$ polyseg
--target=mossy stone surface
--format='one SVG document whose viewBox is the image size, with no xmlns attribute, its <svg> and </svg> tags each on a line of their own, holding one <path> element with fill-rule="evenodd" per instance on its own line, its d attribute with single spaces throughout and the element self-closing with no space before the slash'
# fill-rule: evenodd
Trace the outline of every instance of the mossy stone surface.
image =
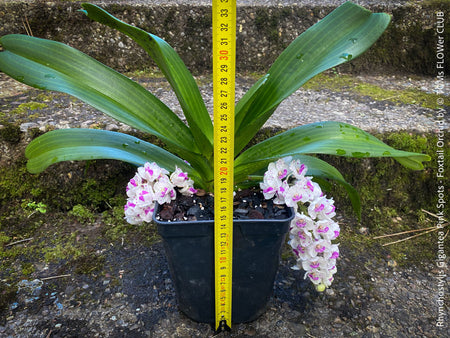
<svg viewBox="0 0 450 338">
<path fill-rule="evenodd" d="M 77 10 L 81 8 L 78 2 L 65 1 L 43 2 L 39 1 L 23 2 L 12 2 L 0 3 L 0 12 L 4 17 L 0 25 L 0 36 L 13 33 L 25 33 L 23 18 L 26 17 L 33 36 L 64 42 L 83 51 L 109 66 L 120 71 L 143 69 L 155 65 L 148 56 L 129 38 L 108 28 L 93 22 Z M 397 3 L 393 6 L 369 4 L 368 9 L 374 12 L 386 12 L 392 15 L 392 22 L 380 39 L 362 56 L 339 68 L 344 71 L 359 72 L 363 71 L 380 72 L 385 71 L 435 75 L 436 71 L 434 62 L 436 55 L 436 43 L 438 35 L 435 28 L 436 12 L 449 10 L 447 2 L 434 1 L 410 1 Z M 274 6 L 239 6 L 237 16 L 237 67 L 240 72 L 251 71 L 266 71 L 276 58 L 297 36 L 333 10 L 333 6 L 318 3 L 313 5 L 299 1 L 296 5 Z M 123 2 L 115 3 L 99 4 L 105 9 L 123 21 L 137 26 L 161 37 L 175 48 L 191 71 L 198 73 L 210 72 L 212 67 L 211 50 L 211 31 L 212 23 L 210 6 L 180 4 L 159 6 L 150 4 L 145 5 Z M 443 36 L 446 42 L 450 40 L 449 20 L 447 15 L 443 24 L 445 28 Z M 449 55 L 449 47 L 447 43 L 444 49 L 445 54 Z M 445 70 L 448 74 L 449 64 L 445 63 Z"/>
</svg>

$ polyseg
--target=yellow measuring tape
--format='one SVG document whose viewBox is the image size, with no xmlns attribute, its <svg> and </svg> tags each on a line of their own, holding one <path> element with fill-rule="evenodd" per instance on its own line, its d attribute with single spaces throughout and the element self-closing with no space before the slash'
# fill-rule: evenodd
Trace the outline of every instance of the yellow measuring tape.
<svg viewBox="0 0 450 338">
<path fill-rule="evenodd" d="M 216 332 L 222 331 L 231 329 L 232 281 L 233 215 L 234 139 L 235 76 L 236 34 L 236 0 L 213 0 L 213 88 L 214 110 L 214 177 L 215 225 L 214 231 L 215 253 L 215 304 Z"/>
</svg>

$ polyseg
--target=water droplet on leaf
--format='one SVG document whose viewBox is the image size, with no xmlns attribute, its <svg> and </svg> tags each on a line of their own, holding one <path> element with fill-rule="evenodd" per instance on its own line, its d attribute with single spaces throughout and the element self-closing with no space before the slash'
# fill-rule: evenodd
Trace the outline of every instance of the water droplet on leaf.
<svg viewBox="0 0 450 338">
<path fill-rule="evenodd" d="M 344 53 L 339 57 L 342 58 L 347 61 L 350 61 L 352 58 L 352 54 Z"/>
<path fill-rule="evenodd" d="M 357 39 L 358 38 L 351 38 L 349 39 L 353 44 L 356 43 Z"/>
<path fill-rule="evenodd" d="M 121 145 L 125 148 L 129 146 L 129 144 L 128 143 L 124 143 Z"/>
</svg>

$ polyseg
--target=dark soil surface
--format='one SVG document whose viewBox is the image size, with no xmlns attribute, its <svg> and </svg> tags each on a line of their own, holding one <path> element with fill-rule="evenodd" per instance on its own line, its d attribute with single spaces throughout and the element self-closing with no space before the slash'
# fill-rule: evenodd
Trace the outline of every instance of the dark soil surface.
<svg viewBox="0 0 450 338">
<path fill-rule="evenodd" d="M 193 197 L 180 195 L 169 204 L 164 204 L 161 208 L 158 215 L 156 216 L 158 220 L 167 221 L 185 221 L 210 220 L 214 220 L 214 197 L 210 194 L 201 193 L 201 196 L 195 194 Z M 233 217 L 236 219 L 283 219 L 289 217 L 285 205 L 275 205 L 272 200 L 265 200 L 263 194 L 255 189 L 245 189 L 236 193 L 233 205 Z"/>
</svg>

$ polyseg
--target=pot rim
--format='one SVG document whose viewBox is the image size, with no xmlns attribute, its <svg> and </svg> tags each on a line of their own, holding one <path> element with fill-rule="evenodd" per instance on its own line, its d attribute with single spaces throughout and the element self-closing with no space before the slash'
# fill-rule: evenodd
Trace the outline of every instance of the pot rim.
<svg viewBox="0 0 450 338">
<path fill-rule="evenodd" d="M 166 225 L 164 226 L 173 225 L 184 225 L 201 224 L 207 226 L 214 223 L 215 219 L 209 220 L 183 221 L 165 221 L 157 219 L 156 216 L 161 206 L 160 204 L 156 202 L 154 211 L 152 216 L 152 220 L 158 225 Z M 233 218 L 233 224 L 248 223 L 252 222 L 265 223 L 283 223 L 288 221 L 290 222 L 295 216 L 295 212 L 294 208 L 285 206 L 288 211 L 288 217 L 281 219 L 272 218 L 270 219 L 241 219 Z"/>
</svg>

